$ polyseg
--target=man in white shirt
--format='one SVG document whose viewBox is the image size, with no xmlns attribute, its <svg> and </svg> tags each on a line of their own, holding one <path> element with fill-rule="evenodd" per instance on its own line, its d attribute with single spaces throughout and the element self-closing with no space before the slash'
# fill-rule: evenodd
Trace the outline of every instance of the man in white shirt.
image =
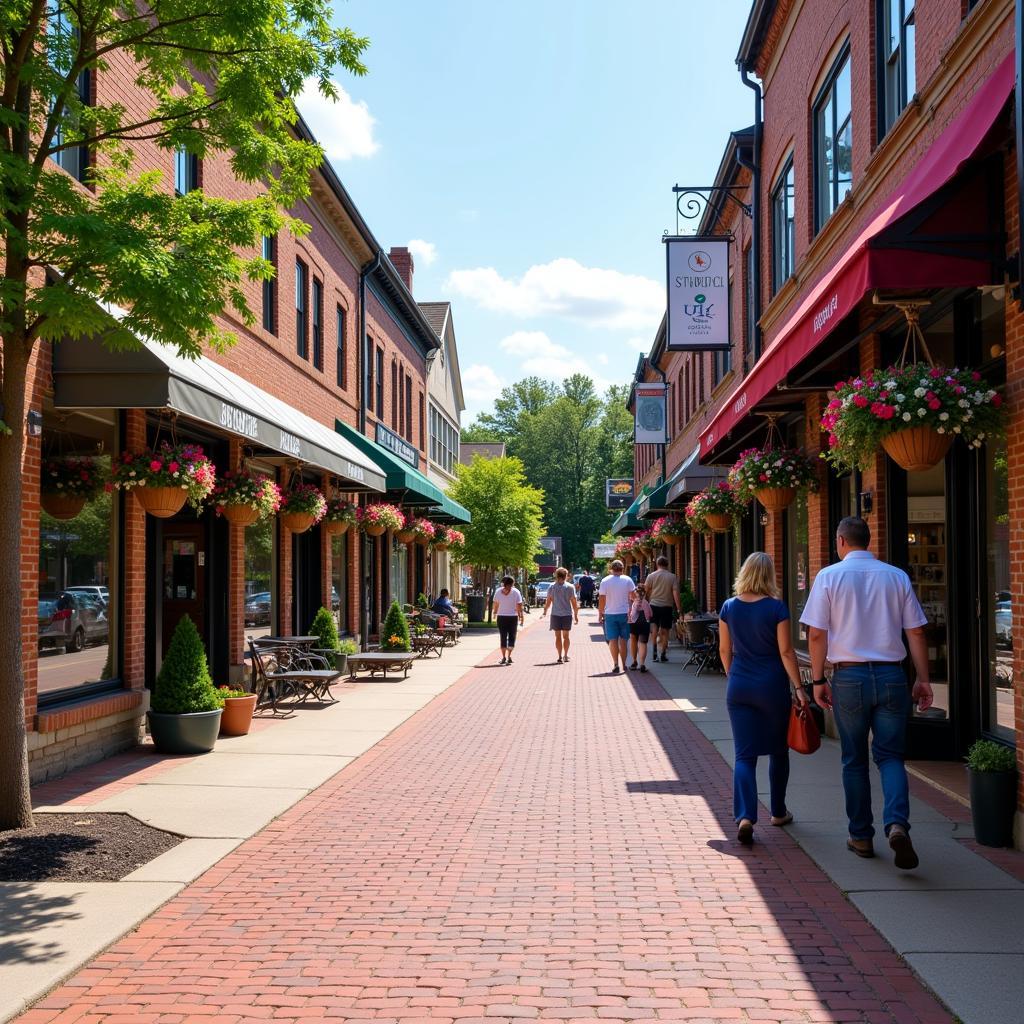
<svg viewBox="0 0 1024 1024">
<path fill-rule="evenodd" d="M 840 562 L 822 569 L 815 579 L 800 621 L 809 627 L 808 640 L 815 700 L 821 707 L 832 708 L 841 740 L 845 797 L 849 828 L 848 848 L 860 857 L 874 857 L 870 784 L 868 768 L 868 739 L 870 731 L 872 754 L 880 772 L 884 797 L 884 828 L 897 867 L 910 870 L 920 863 L 909 836 L 909 788 L 904 761 L 906 733 L 912 698 L 922 712 L 933 703 L 924 626 L 928 623 L 906 573 L 869 553 L 870 530 L 863 518 L 845 517 L 838 526 L 836 539 Z M 904 632 L 917 677 L 910 693 L 902 664 L 906 656 Z M 826 658 L 833 667 L 831 684 L 823 677 Z"/>
<path fill-rule="evenodd" d="M 610 565 L 611 574 L 602 579 L 599 588 L 598 604 L 599 622 L 604 624 L 605 635 L 613 661 L 612 674 L 620 673 L 620 662 L 625 667 L 627 655 L 627 643 L 629 635 L 628 612 L 635 590 L 633 580 L 629 577 L 623 575 L 623 561 L 616 559 Z"/>
<path fill-rule="evenodd" d="M 523 624 L 523 599 L 521 593 L 514 585 L 514 577 L 504 576 L 501 588 L 495 591 L 492 608 L 497 620 L 502 658 L 501 656 L 500 665 L 512 664 L 512 650 L 514 649 L 518 626 Z"/>
</svg>

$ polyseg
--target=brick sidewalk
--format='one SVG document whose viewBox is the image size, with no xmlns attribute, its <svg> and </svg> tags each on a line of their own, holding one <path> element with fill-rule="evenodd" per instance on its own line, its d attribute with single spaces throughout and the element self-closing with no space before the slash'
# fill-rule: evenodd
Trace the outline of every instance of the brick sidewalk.
<svg viewBox="0 0 1024 1024">
<path fill-rule="evenodd" d="M 952 1020 L 873 929 L 783 831 L 763 827 L 751 851 L 734 843 L 729 769 L 650 676 L 605 676 L 610 660 L 590 620 L 575 631 L 572 663 L 556 667 L 545 621 L 524 634 L 513 667 L 496 666 L 496 655 L 365 755 L 206 873 L 143 925 L 19 1019 L 25 1022 L 159 1022 L 347 1019 L 402 1024 L 455 1022 L 672 1020 L 946 1022 Z"/>
</svg>

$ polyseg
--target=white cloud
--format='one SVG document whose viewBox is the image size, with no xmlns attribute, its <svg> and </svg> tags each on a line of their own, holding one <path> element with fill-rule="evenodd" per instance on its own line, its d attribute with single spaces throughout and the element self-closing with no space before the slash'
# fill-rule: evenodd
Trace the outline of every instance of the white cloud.
<svg viewBox="0 0 1024 1024">
<path fill-rule="evenodd" d="M 504 385 L 499 377 L 490 366 L 482 364 L 474 364 L 461 371 L 461 379 L 464 395 L 467 405 L 467 413 L 474 412 L 482 408 L 492 405 L 495 399 L 499 396 Z"/>
<path fill-rule="evenodd" d="M 365 158 L 374 155 L 380 147 L 374 136 L 374 126 L 376 122 L 364 101 L 354 101 L 348 93 L 338 82 L 333 82 L 338 94 L 337 101 L 333 101 L 320 94 L 315 78 L 305 80 L 303 90 L 297 101 L 298 108 L 331 161 L 347 161 L 354 158 Z"/>
<path fill-rule="evenodd" d="M 558 258 L 546 264 L 532 266 L 519 279 L 503 277 L 493 266 L 454 271 L 449 275 L 445 287 L 476 302 L 483 308 L 524 318 L 555 315 L 606 329 L 656 330 L 665 309 L 664 285 L 644 277 L 600 268 L 586 267 L 572 258 Z"/>
<path fill-rule="evenodd" d="M 437 256 L 437 248 L 435 244 L 421 239 L 412 239 L 406 245 L 417 261 L 421 262 L 425 266 L 431 266 L 436 262 Z"/>
<path fill-rule="evenodd" d="M 646 354 L 653 347 L 654 339 L 653 335 L 649 337 L 643 336 L 637 336 L 629 337 L 626 341 L 626 346 L 630 349 Z"/>
<path fill-rule="evenodd" d="M 518 359 L 520 366 L 520 375 L 533 375 L 560 383 L 572 374 L 579 373 L 592 377 L 599 391 L 604 389 L 610 382 L 596 374 L 588 360 L 574 353 L 566 347 L 553 341 L 546 333 L 539 331 L 518 331 L 504 338 L 499 344 L 500 350 Z"/>
</svg>

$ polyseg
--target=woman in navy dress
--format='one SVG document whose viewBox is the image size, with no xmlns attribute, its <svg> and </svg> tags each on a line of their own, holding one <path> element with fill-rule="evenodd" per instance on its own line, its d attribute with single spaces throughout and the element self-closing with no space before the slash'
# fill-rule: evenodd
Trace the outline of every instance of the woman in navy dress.
<svg viewBox="0 0 1024 1024">
<path fill-rule="evenodd" d="M 808 699 L 800 683 L 798 666 L 790 636 L 788 607 L 779 599 L 773 560 L 765 552 L 754 552 L 745 560 L 734 582 L 735 596 L 725 602 L 720 613 L 720 655 L 728 677 L 726 696 L 735 747 L 734 789 L 734 813 L 738 828 L 737 839 L 745 845 L 751 845 L 758 811 L 756 768 L 758 756 L 769 756 L 771 824 L 781 826 L 794 820 L 785 803 L 789 773 L 788 726 L 793 693 L 802 704 Z"/>
</svg>

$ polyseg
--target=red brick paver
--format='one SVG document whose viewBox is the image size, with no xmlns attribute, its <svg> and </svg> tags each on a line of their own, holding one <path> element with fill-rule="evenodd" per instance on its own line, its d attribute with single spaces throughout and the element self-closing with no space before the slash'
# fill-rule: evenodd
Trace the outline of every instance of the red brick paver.
<svg viewBox="0 0 1024 1024">
<path fill-rule="evenodd" d="M 951 1019 L 871 926 L 782 831 L 768 828 L 751 851 L 733 841 L 728 771 L 717 753 L 649 676 L 604 676 L 608 655 L 588 623 L 577 630 L 572 663 L 554 667 L 544 626 L 526 632 L 512 668 L 497 667 L 494 656 L 368 753 L 218 864 L 145 923 L 23 1016 L 22 1021 L 238 1022 L 271 1020 L 459 1024 L 505 1021 L 610 1021 L 947 1022 Z"/>
</svg>

